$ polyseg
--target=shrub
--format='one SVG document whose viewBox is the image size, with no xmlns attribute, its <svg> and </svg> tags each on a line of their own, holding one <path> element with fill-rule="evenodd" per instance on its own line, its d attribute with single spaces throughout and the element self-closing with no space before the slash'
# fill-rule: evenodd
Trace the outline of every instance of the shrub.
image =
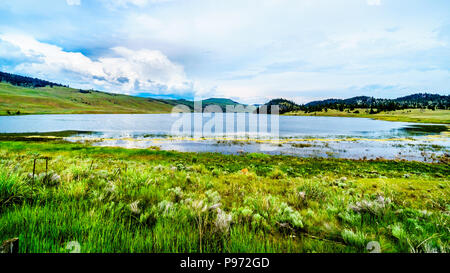
<svg viewBox="0 0 450 273">
<path fill-rule="evenodd" d="M 365 248 L 366 244 L 366 240 L 365 235 L 361 232 L 354 233 L 352 230 L 344 229 L 341 233 L 342 238 L 346 244 L 348 244 L 360 248 L 358 249 L 362 249 Z"/>
<path fill-rule="evenodd" d="M 299 192 L 299 197 L 303 196 L 303 199 L 308 200 L 320 201 L 324 201 L 327 196 L 327 194 L 326 193 L 318 183 L 322 183 L 321 182 L 317 182 L 307 181 L 301 185 L 297 188 L 298 194 Z"/>
<path fill-rule="evenodd" d="M 290 207 L 284 202 L 283 201 L 280 205 L 275 218 L 278 223 L 287 223 L 291 225 L 292 227 L 297 228 L 302 228 L 303 226 L 302 218 L 299 212 L 294 210 Z"/>
<path fill-rule="evenodd" d="M 184 195 L 180 187 L 175 187 L 177 188 L 172 188 L 168 190 L 173 196 L 174 202 L 177 203 L 182 199 Z"/>
<path fill-rule="evenodd" d="M 251 208 L 247 207 L 240 207 L 236 209 L 233 209 L 233 215 L 237 223 L 238 222 L 249 222 L 251 219 L 253 214 L 253 210 Z"/>
<path fill-rule="evenodd" d="M 218 210 L 217 208 L 217 217 L 214 223 L 216 232 L 219 232 L 223 234 L 227 234 L 229 232 L 230 224 L 232 220 L 232 215 L 227 213 L 223 211 L 219 208 Z"/>
<path fill-rule="evenodd" d="M 273 170 L 268 174 L 268 178 L 269 177 L 273 179 L 281 179 L 286 177 L 286 174 L 281 170 L 277 168 Z"/>
<path fill-rule="evenodd" d="M 219 204 L 221 200 L 220 194 L 217 191 L 209 190 L 205 192 L 206 197 L 207 195 L 207 200 L 208 204 L 213 204 L 211 205 Z"/>
<path fill-rule="evenodd" d="M 378 195 L 376 199 L 372 201 L 368 200 L 363 200 L 354 204 L 350 205 L 349 208 L 355 212 L 360 213 L 368 213 L 379 216 L 384 214 L 386 210 L 390 207 L 391 201 L 389 198 L 384 198 L 383 196 L 379 195 Z"/>
<path fill-rule="evenodd" d="M 405 242 L 407 239 L 407 232 L 403 229 L 401 225 L 397 224 L 396 224 L 391 227 L 392 233 L 392 235 L 396 238 L 401 242 Z"/>
</svg>

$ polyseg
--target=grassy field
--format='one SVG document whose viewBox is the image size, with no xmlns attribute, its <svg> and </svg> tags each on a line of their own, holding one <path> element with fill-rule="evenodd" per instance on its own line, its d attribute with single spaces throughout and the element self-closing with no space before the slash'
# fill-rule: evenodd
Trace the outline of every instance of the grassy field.
<svg viewBox="0 0 450 273">
<path fill-rule="evenodd" d="M 446 124 L 450 124 L 450 110 L 435 110 L 435 111 L 427 109 L 413 109 L 399 110 L 387 112 L 383 112 L 375 114 L 369 114 L 367 109 L 356 109 L 349 112 L 345 111 L 341 111 L 330 109 L 327 111 L 308 113 L 301 111 L 291 112 L 284 114 L 287 115 L 314 116 L 322 116 L 345 117 L 349 117 L 368 118 L 391 121 L 411 122 L 426 123 Z M 355 111 L 359 111 L 359 113 L 354 113 Z"/>
<path fill-rule="evenodd" d="M 108 148 L 58 142 L 7 142 L 0 142 L 0 242 L 17 236 L 20 241 L 20 252 L 67 252 L 66 246 L 69 241 L 78 241 L 83 252 L 367 252 L 366 245 L 373 240 L 379 242 L 382 252 L 450 252 L 450 168 L 448 162 L 436 164 L 400 161 L 360 161 L 329 159 L 306 159 L 284 156 L 271 156 L 259 154 L 234 155 L 181 153 L 139 149 Z M 47 174 L 44 160 L 37 160 L 36 177 L 32 176 L 33 158 L 50 157 Z"/>
<path fill-rule="evenodd" d="M 95 91 L 82 91 L 75 89 L 63 87 L 27 88 L 0 82 L 0 115 L 7 115 L 7 111 L 13 114 L 20 112 L 20 114 L 73 114 L 82 113 L 86 114 L 119 113 L 170 113 L 173 106 L 157 100 L 116 94 L 112 94 Z"/>
</svg>

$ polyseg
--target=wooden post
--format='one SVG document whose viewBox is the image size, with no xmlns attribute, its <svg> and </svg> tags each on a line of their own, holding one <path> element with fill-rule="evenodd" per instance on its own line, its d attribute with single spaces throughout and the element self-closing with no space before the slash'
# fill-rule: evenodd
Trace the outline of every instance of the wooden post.
<svg viewBox="0 0 450 273">
<path fill-rule="evenodd" d="M 0 253 L 13 254 L 15 254 L 19 252 L 19 240 L 18 238 L 14 238 L 3 242 L 0 247 Z"/>
<path fill-rule="evenodd" d="M 31 196 L 33 200 L 34 183 L 35 181 L 35 173 L 36 161 L 36 157 L 33 162 L 33 169 L 32 184 L 32 189 Z"/>
<path fill-rule="evenodd" d="M 36 159 L 34 159 L 33 162 L 33 179 L 34 181 L 35 169 L 36 163 Z"/>
<path fill-rule="evenodd" d="M 48 172 L 48 162 L 49 158 L 47 157 L 45 158 L 46 162 L 46 170 L 45 181 L 48 182 L 49 181 Z"/>
<path fill-rule="evenodd" d="M 89 168 L 89 174 L 91 171 L 93 166 L 94 160 L 92 160 L 92 161 Z"/>
</svg>

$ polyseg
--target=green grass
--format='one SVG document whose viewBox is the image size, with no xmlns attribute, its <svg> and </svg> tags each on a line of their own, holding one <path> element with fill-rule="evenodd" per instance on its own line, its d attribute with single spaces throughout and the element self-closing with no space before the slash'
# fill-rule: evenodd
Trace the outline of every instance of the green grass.
<svg viewBox="0 0 450 273">
<path fill-rule="evenodd" d="M 285 113 L 285 115 L 312 116 L 323 116 L 344 117 L 348 117 L 369 118 L 390 121 L 412 122 L 425 123 L 450 124 L 450 110 L 440 110 L 418 109 L 408 109 L 377 113 L 378 114 L 369 114 L 367 109 L 356 109 L 347 113 L 347 110 L 341 112 L 341 111 L 330 109 L 326 111 L 307 113 L 300 111 Z M 354 113 L 355 111 L 359 111 L 359 113 Z"/>
<path fill-rule="evenodd" d="M 260 154 L 251 154 L 239 156 L 210 153 L 184 153 L 138 149 L 107 148 L 59 142 L 15 142 L 5 141 L 0 143 L 0 241 L 16 237 L 20 238 L 20 252 L 67 252 L 66 244 L 71 241 L 79 241 L 82 252 L 364 252 L 369 241 L 378 241 L 383 252 L 448 252 L 450 235 L 449 224 L 450 168 L 448 164 L 436 164 L 400 161 L 364 161 L 329 159 L 306 159 L 284 156 L 271 156 Z M 32 180 L 33 158 L 50 156 L 49 173 L 45 175 L 45 161 L 38 161 L 36 179 Z"/>
<path fill-rule="evenodd" d="M 30 114 L 78 114 L 82 113 L 87 114 L 95 114 L 116 113 L 120 114 L 131 113 L 170 113 L 173 106 L 159 100 L 93 91 L 87 91 L 90 93 L 83 93 L 76 89 L 61 87 L 30 88 L 17 86 L 0 82 L 0 115 L 7 115 L 7 110 L 11 113 Z"/>
</svg>

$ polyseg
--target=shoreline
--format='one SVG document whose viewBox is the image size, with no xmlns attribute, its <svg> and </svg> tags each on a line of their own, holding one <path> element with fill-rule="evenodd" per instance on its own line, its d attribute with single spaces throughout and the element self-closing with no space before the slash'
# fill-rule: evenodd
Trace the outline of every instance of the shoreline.
<svg viewBox="0 0 450 273">
<path fill-rule="evenodd" d="M 405 109 L 399 111 L 403 111 L 403 113 L 398 113 L 398 111 L 390 112 L 384 112 L 376 114 L 370 114 L 362 113 L 354 114 L 356 113 L 338 112 L 337 111 L 331 112 L 316 112 L 310 113 L 292 112 L 288 112 L 281 115 L 286 116 L 292 116 L 333 117 L 363 118 L 367 118 L 375 120 L 381 120 L 393 122 L 405 122 L 416 123 L 439 124 L 450 125 L 450 110 L 435 110 L 439 112 L 437 112 L 430 110 L 425 110 L 421 112 L 421 109 L 406 109 L 411 112 L 404 113 Z M 438 113 L 442 113 L 446 119 L 442 120 L 438 118 L 426 117 L 417 117 L 413 115 L 427 114 L 429 113 L 433 114 Z M 412 113 L 409 117 L 408 113 Z"/>
<path fill-rule="evenodd" d="M 42 134 L 36 133 L 0 134 L 0 142 L 39 144 L 43 145 L 50 144 L 67 144 L 68 146 L 81 145 L 86 147 L 113 148 L 132 150 L 171 152 L 194 155 L 205 154 L 213 154 L 242 156 L 254 154 L 312 159 L 320 159 L 324 160 L 331 159 L 366 161 L 376 160 L 439 163 L 447 160 L 450 152 L 443 141 L 447 139 L 447 134 L 441 135 L 429 135 L 422 139 L 397 138 L 387 139 L 338 138 L 328 139 L 309 138 L 297 139 L 280 139 L 275 141 L 268 139 L 233 139 L 170 137 L 166 138 L 131 138 L 85 137 L 77 136 L 84 133 L 96 134 L 93 132 L 62 131 L 64 132 L 51 132 Z M 373 152 L 381 147 L 388 147 L 393 150 L 388 153 L 381 153 Z M 266 144 L 272 150 L 260 150 Z M 367 147 L 374 150 L 368 153 Z M 178 150 L 177 146 L 184 147 Z"/>
<path fill-rule="evenodd" d="M 394 122 L 402 122 L 431 124 L 442 125 L 450 125 L 450 110 L 439 110 L 444 112 L 446 118 L 448 114 L 448 120 L 440 120 L 436 118 L 432 118 L 426 117 L 423 118 L 398 115 L 394 113 L 365 114 L 358 114 L 342 112 L 336 113 L 331 113 L 319 112 L 309 113 L 289 112 L 279 115 L 282 116 L 295 116 L 318 117 L 330 117 L 353 118 L 364 118 L 376 120 L 380 120 Z M 171 114 L 171 112 L 98 112 L 80 111 L 70 112 L 71 113 L 63 112 L 48 113 L 43 112 L 29 113 L 22 113 L 18 115 L 9 115 L 4 113 L 0 113 L 0 117 L 15 117 L 19 116 L 42 115 L 141 115 L 164 114 Z M 421 109 L 409 109 L 417 111 Z"/>
</svg>

